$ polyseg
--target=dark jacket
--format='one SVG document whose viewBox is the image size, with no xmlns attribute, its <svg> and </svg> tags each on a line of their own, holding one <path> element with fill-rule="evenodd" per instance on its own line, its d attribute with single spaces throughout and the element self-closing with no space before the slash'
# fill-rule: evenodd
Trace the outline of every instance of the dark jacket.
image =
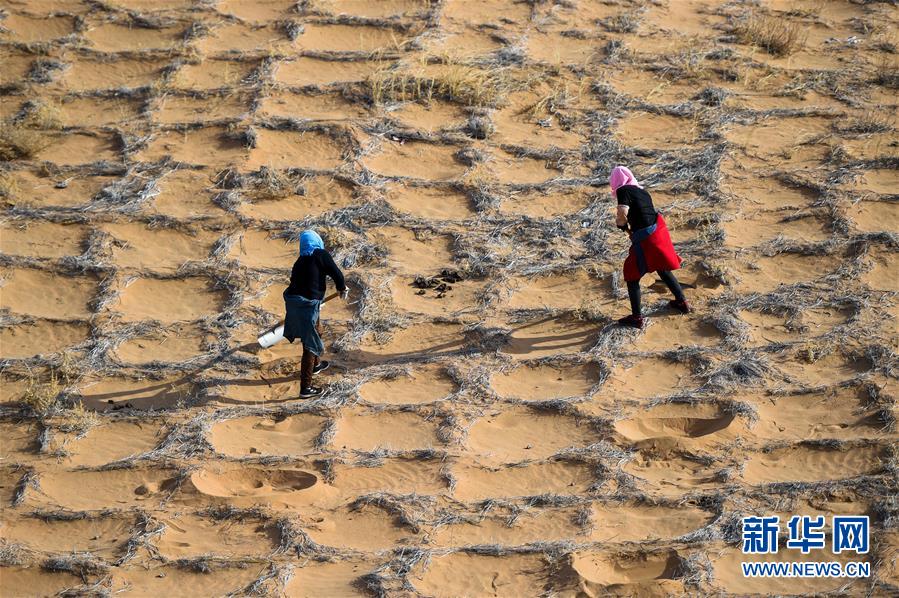
<svg viewBox="0 0 899 598">
<path fill-rule="evenodd" d="M 283 294 L 288 295 L 297 295 L 314 300 L 322 300 L 325 294 L 326 286 L 326 276 L 331 277 L 338 291 L 342 292 L 346 289 L 345 278 L 327 250 L 317 249 L 310 255 L 302 256 L 297 259 L 292 268 L 290 284 Z"/>
<path fill-rule="evenodd" d="M 631 185 L 625 185 L 616 190 L 617 201 L 618 205 L 625 205 L 629 208 L 627 217 L 628 223 L 632 231 L 639 230 L 651 226 L 656 223 L 658 214 L 654 207 L 650 194 L 642 188 Z"/>
</svg>

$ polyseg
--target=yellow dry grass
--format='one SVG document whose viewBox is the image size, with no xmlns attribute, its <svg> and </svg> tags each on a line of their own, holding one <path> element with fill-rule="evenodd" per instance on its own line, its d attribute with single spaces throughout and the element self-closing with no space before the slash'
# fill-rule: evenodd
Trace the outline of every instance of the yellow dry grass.
<svg viewBox="0 0 899 598">
<path fill-rule="evenodd" d="M 18 190 L 18 185 L 15 179 L 11 176 L 5 173 L 0 173 L 0 198 L 4 198 L 9 199 L 15 196 Z"/>
<path fill-rule="evenodd" d="M 382 69 L 367 78 L 366 83 L 370 96 L 375 103 L 418 101 L 430 102 L 436 98 L 469 106 L 492 106 L 499 103 L 509 90 L 509 81 L 501 72 L 485 70 L 460 64 L 447 64 L 435 74 L 405 70 Z"/>
<path fill-rule="evenodd" d="M 794 53 L 803 47 L 808 37 L 808 30 L 800 24 L 789 20 L 753 13 L 737 28 L 736 32 L 741 41 L 758 47 L 775 56 L 783 57 Z"/>
<path fill-rule="evenodd" d="M 39 415 L 47 415 L 51 413 L 56 405 L 59 396 L 64 387 L 59 378 L 55 370 L 51 370 L 49 377 L 45 380 L 41 380 L 38 376 L 33 377 L 28 381 L 28 385 L 22 396 L 22 402 L 34 412 Z"/>
<path fill-rule="evenodd" d="M 45 100 L 41 100 L 32 103 L 21 122 L 22 126 L 34 129 L 58 129 L 62 128 L 62 122 L 58 105 L 54 102 Z"/>
<path fill-rule="evenodd" d="M 52 141 L 43 133 L 18 124 L 2 123 L 0 127 L 0 160 L 9 161 L 19 159 L 32 159 L 42 150 L 49 146 Z"/>
</svg>

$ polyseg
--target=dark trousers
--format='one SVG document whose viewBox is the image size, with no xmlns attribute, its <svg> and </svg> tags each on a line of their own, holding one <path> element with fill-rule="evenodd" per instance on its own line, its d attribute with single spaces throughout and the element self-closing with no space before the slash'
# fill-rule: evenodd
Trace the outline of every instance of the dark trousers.
<svg viewBox="0 0 899 598">
<path fill-rule="evenodd" d="M 633 316 L 641 317 L 641 293 L 639 281 L 627 281 L 627 287 Z M 681 301 L 686 300 L 679 282 L 671 271 L 657 271 L 659 277 L 668 287 L 673 294 L 676 300 Z"/>
<path fill-rule="evenodd" d="M 301 389 L 306 389 L 312 386 L 313 374 L 313 369 L 320 363 L 320 358 L 311 351 L 304 345 L 301 361 L 301 371 L 300 375 Z M 315 327 L 321 336 L 321 320 L 320 317 Z"/>
</svg>

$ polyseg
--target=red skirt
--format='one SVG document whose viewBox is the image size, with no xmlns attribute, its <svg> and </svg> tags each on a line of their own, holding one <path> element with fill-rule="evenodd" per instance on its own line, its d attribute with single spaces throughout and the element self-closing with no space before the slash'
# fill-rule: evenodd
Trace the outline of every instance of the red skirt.
<svg viewBox="0 0 899 598">
<path fill-rule="evenodd" d="M 662 215 L 658 214 L 657 221 L 654 226 L 632 232 L 632 244 L 628 255 L 624 263 L 623 272 L 625 280 L 629 282 L 637 281 L 644 275 L 651 272 L 676 270 L 680 268 L 682 261 L 675 251 L 666 225 Z"/>
</svg>

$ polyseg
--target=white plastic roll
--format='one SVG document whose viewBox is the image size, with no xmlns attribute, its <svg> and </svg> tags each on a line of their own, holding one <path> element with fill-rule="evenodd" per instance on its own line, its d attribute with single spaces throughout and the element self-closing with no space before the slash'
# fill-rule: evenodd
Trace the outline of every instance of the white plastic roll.
<svg viewBox="0 0 899 598">
<path fill-rule="evenodd" d="M 284 325 L 280 325 L 280 326 L 271 331 L 268 332 L 257 339 L 258 344 L 263 348 L 269 348 L 284 339 Z"/>
</svg>

